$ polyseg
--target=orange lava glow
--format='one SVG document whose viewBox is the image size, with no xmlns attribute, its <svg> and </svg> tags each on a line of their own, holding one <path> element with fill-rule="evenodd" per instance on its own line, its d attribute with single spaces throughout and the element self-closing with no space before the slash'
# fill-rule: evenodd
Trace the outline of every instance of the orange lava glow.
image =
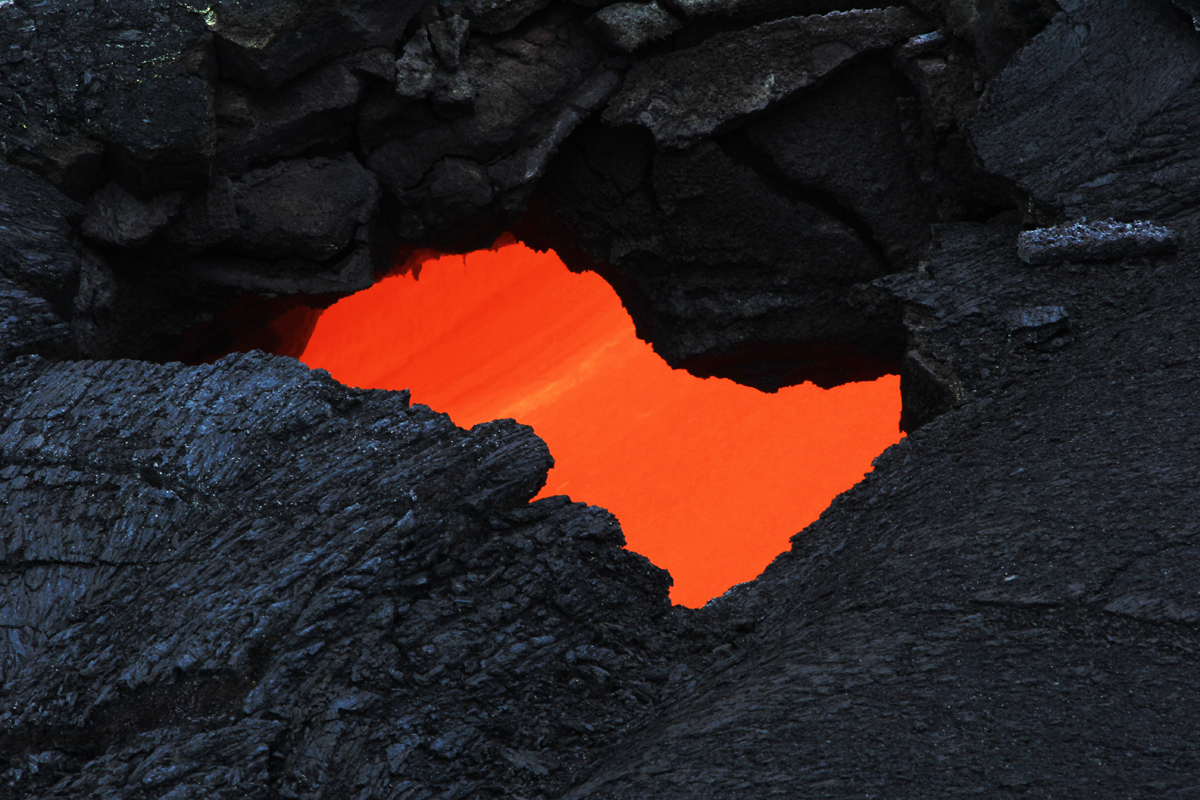
<svg viewBox="0 0 1200 800">
<path fill-rule="evenodd" d="M 629 547 L 673 574 L 672 601 L 696 608 L 736 584 L 752 579 L 789 544 L 790 536 L 817 518 L 835 496 L 860 481 L 874 457 L 899 439 L 899 380 L 896 376 L 824 390 L 807 383 L 768 394 L 721 379 L 700 379 L 672 369 L 635 335 L 633 324 L 610 286 L 596 274 L 571 274 L 554 253 L 538 253 L 515 243 L 468 255 L 432 257 L 415 270 L 383 279 L 370 289 L 340 301 L 322 314 L 300 360 L 327 370 L 342 383 L 363 388 L 410 389 L 414 400 L 446 413 L 461 427 L 508 416 L 531 426 L 547 443 L 557 463 L 541 496 L 561 494 L 607 508 L 620 519 Z"/>
</svg>

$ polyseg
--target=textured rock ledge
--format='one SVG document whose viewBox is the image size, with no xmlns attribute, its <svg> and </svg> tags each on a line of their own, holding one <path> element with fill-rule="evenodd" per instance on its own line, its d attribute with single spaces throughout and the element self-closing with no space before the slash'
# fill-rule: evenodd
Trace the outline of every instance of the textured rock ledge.
<svg viewBox="0 0 1200 800">
<path fill-rule="evenodd" d="M 1017 228 L 964 224 L 939 229 L 924 274 L 885 277 L 875 287 L 905 301 L 912 353 L 950 400 L 940 414 L 883 454 L 863 482 L 842 496 L 761 577 L 717 602 L 757 621 L 753 642 L 618 746 L 564 796 L 564 800 L 724 797 L 751 798 L 952 797 L 1191 797 L 1200 768 L 1200 625 L 1200 487 L 1195 396 L 1200 380 L 1199 252 L 1186 244 L 1197 227 L 1193 219 L 1178 253 L 1155 258 L 1029 268 L 1016 257 Z"/>
<path fill-rule="evenodd" d="M 981 62 L 967 41 L 1005 42 L 1000 51 L 1013 51 L 1049 19 L 1039 8 L 963 26 L 956 12 L 933 3 L 851 10 L 843 0 L 638 4 L 518 0 L 448 3 L 280 0 L 192 7 L 172 2 L 14 1 L 0 7 L 0 158 L 87 209 L 82 226 L 72 217 L 72 297 L 53 297 L 20 281 L 2 290 L 16 344 L 6 352 L 170 360 L 185 352 L 220 352 L 223 333 L 203 326 L 250 294 L 286 298 L 278 308 L 319 307 L 367 286 L 412 247 L 474 249 L 519 224 L 525 239 L 559 249 L 575 269 L 596 268 L 616 286 L 645 336 L 671 364 L 769 389 L 810 378 L 828 384 L 896 369 L 903 347 L 900 319 L 862 314 L 846 300 L 853 283 L 913 267 L 928 239 L 928 224 L 1015 213 L 1023 199 L 982 174 L 966 150 L 964 128 L 983 91 Z M 598 175 L 580 174 L 580 151 Z M 593 137 L 614 145 L 596 153 Z"/>
<path fill-rule="evenodd" d="M 563 781 L 617 732 L 653 705 L 671 680 L 682 681 L 665 573 L 621 547 L 623 534 L 609 513 L 557 497 L 526 504 L 542 484 L 552 459 L 530 429 L 505 420 L 463 431 L 423 406 L 409 407 L 406 394 L 349 390 L 291 360 L 250 354 L 205 367 L 119 362 L 56 364 L 30 357 L 0 375 L 0 589 L 1 749 L 0 797 L 101 797 L 120 791 L 150 797 L 362 797 L 511 796 L 527 783 L 542 791 Z"/>
<path fill-rule="evenodd" d="M 1112 220 L 1082 221 L 1024 232 L 1018 238 L 1018 254 L 1025 263 L 1037 265 L 1058 264 L 1070 261 L 1112 261 L 1120 259 L 1135 259 L 1140 256 L 1155 256 L 1170 252 L 1178 246 L 1177 236 L 1168 229 L 1146 221 L 1123 223 Z"/>
</svg>

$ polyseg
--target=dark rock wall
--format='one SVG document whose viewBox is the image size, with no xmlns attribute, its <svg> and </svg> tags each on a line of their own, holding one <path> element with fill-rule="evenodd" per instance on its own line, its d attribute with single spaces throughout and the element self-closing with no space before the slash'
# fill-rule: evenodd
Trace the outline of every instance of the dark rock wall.
<svg viewBox="0 0 1200 800">
<path fill-rule="evenodd" d="M 90 357 L 176 358 L 184 337 L 246 294 L 308 297 L 313 308 L 365 287 L 410 247 L 462 250 L 486 245 L 513 226 L 531 244 L 556 247 L 576 269 L 597 269 L 617 287 L 642 333 L 668 362 L 702 375 L 720 374 L 768 390 L 807 379 L 830 385 L 898 369 L 904 331 L 896 314 L 865 312 L 848 301 L 851 285 L 915 267 L 932 221 L 982 220 L 1022 206 L 1023 192 L 982 172 L 968 149 L 964 125 L 978 104 L 987 65 L 941 7 L 851 9 L 835 3 L 726 3 L 593 7 L 574 3 L 308 3 L 295 0 L 212 6 L 14 2 L 2 6 L 0 156 L 39 175 L 86 210 L 75 244 L 79 290 L 63 321 L 75 328 L 66 350 Z M 1029 10 L 1007 37 L 1034 33 L 1040 16 Z"/>
<path fill-rule="evenodd" d="M 917 0 L 904 6 L 810 0 L 678 0 L 649 4 L 480 0 L 431 4 L 281 0 L 209 5 L 0 0 L 0 622 L 0 797 L 266 798 L 1147 796 L 1196 795 L 1196 458 L 1197 200 L 1200 48 L 1192 3 L 1160 0 Z M 316 308 L 369 284 L 415 246 L 470 250 L 508 230 L 610 280 L 645 337 L 671 365 L 768 389 L 808 379 L 826 385 L 901 371 L 906 438 L 759 578 L 697 612 L 669 607 L 666 574 L 626 550 L 608 512 L 558 497 L 530 503 L 553 460 L 529 429 L 505 420 L 463 431 L 400 393 L 351 391 L 287 358 L 252 353 L 194 367 L 164 361 L 220 350 L 232 324 L 261 324 L 261 342 L 306 329 Z"/>
<path fill-rule="evenodd" d="M 101 797 L 116 789 L 146 797 L 435 796 L 440 791 L 504 796 L 527 785 L 540 792 L 558 785 L 653 702 L 689 677 L 680 642 L 688 637 L 669 609 L 667 574 L 626 550 L 618 522 L 607 512 L 559 497 L 530 504 L 553 460 L 530 429 L 507 420 L 477 426 L 468 434 L 425 406 L 408 407 L 406 393 L 350 390 L 290 359 L 251 354 L 200 367 L 153 366 L 131 361 L 55 363 L 27 356 L 4 374 L 0 482 L 4 596 L 0 666 L 6 701 L 0 719 L 4 796 Z"/>
<path fill-rule="evenodd" d="M 862 483 L 838 499 L 757 581 L 717 601 L 759 619 L 755 639 L 714 681 L 703 683 L 627 743 L 566 797 L 942 797 L 959 795 L 1052 797 L 1190 797 L 1195 792 L 1197 719 L 1196 547 L 1197 431 L 1194 414 L 1199 348 L 1195 335 L 1196 256 L 1031 268 L 1015 258 L 1015 230 L 969 225 L 939 230 L 927 278 L 909 277 L 891 288 L 925 309 L 924 347 L 950 356 L 966 400 L 885 452 Z"/>
</svg>

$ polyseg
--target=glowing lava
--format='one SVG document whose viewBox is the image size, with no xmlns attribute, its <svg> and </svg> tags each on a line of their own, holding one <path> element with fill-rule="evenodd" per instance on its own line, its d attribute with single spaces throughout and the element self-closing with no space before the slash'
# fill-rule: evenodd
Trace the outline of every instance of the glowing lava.
<svg viewBox="0 0 1200 800">
<path fill-rule="evenodd" d="M 896 376 L 824 390 L 807 383 L 768 394 L 721 379 L 703 380 L 669 368 L 634 332 L 634 326 L 611 287 L 596 274 L 571 274 L 553 253 L 537 253 L 518 243 L 493 250 L 434 258 L 406 274 L 386 278 L 368 290 L 342 300 L 323 313 L 300 360 L 326 370 L 343 383 L 364 388 L 411 389 L 413 400 L 447 413 L 461 427 L 508 416 L 533 427 L 548 444 L 557 463 L 541 496 L 561 494 L 607 508 L 620 519 L 630 548 L 669 570 L 674 579 L 672 601 L 694 607 L 753 577 L 789 545 L 789 537 L 818 517 L 834 497 L 860 480 L 877 454 L 899 440 L 899 380 Z"/>
</svg>

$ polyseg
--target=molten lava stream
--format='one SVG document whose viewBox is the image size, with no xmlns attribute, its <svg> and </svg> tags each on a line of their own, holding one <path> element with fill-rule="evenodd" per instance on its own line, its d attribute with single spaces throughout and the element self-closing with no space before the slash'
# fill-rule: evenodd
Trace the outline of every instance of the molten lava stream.
<svg viewBox="0 0 1200 800">
<path fill-rule="evenodd" d="M 694 608 L 738 583 L 752 579 L 789 544 L 790 536 L 817 518 L 835 496 L 860 481 L 874 457 L 899 439 L 899 379 L 895 376 L 823 390 L 809 383 L 768 394 L 721 379 L 703 380 L 670 368 L 635 334 L 633 324 L 610 286 L 596 274 L 572 274 L 553 253 L 537 253 L 517 243 L 463 256 L 442 256 L 337 303 L 322 314 L 300 360 L 329 371 L 338 381 L 363 388 L 411 389 L 413 400 L 446 413 L 461 427 L 508 416 L 531 426 L 547 443 L 556 462 L 541 496 L 560 494 L 607 508 L 619 518 L 630 548 L 669 570 L 674 579 L 672 601 Z"/>
</svg>

